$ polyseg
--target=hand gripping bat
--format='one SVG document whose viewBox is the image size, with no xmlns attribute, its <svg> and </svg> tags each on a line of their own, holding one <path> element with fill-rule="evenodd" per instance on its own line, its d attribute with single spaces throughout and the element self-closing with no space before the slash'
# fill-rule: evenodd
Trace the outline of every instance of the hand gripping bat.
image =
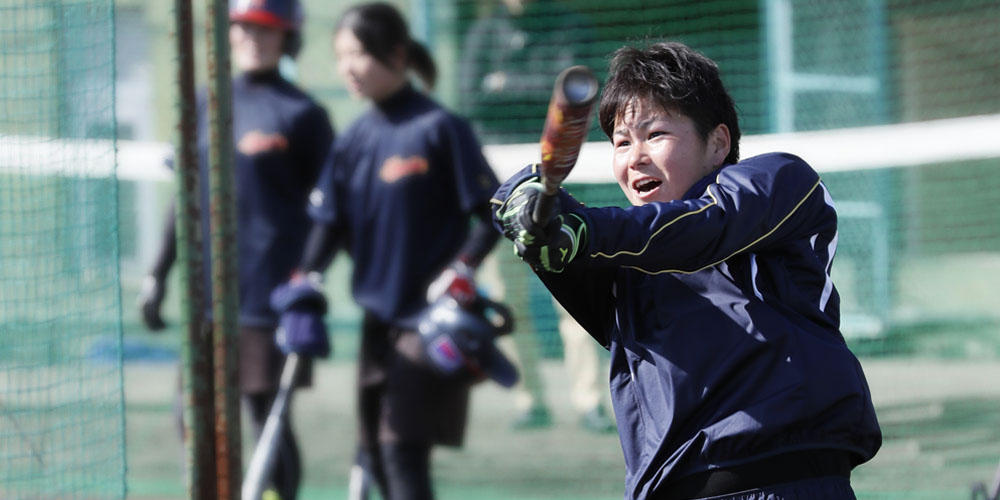
<svg viewBox="0 0 1000 500">
<path fill-rule="evenodd" d="M 573 168 L 588 132 L 592 109 L 598 93 L 598 82 L 589 68 L 580 65 L 567 68 L 558 75 L 548 109 L 545 123 L 540 142 L 542 155 L 539 169 L 544 189 L 535 206 L 532 219 L 536 223 L 544 226 L 552 216 L 552 207 L 558 188 Z"/>
<path fill-rule="evenodd" d="M 278 445 L 286 420 L 286 416 L 300 360 L 296 353 L 287 355 L 282 371 L 278 391 L 273 402 L 260 437 L 255 448 L 242 485 L 241 496 L 242 500 L 260 500 L 266 483 L 270 476 L 278 450 Z"/>
</svg>

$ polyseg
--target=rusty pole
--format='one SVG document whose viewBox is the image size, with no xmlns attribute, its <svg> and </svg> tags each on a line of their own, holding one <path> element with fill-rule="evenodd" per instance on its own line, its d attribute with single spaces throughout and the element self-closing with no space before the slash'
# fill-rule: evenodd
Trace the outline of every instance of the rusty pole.
<svg viewBox="0 0 1000 500">
<path fill-rule="evenodd" d="M 231 75 L 230 69 L 228 4 L 227 0 L 209 0 L 207 17 L 208 65 L 208 106 L 210 131 L 209 162 L 212 292 L 212 305 L 215 382 L 215 446 L 218 496 L 220 500 L 239 499 L 242 474 L 237 352 L 237 248 L 233 159 Z"/>
<path fill-rule="evenodd" d="M 182 378 L 184 405 L 184 433 L 187 458 L 188 497 L 193 500 L 208 500 L 216 497 L 214 443 L 211 438 L 214 419 L 211 337 L 209 326 L 204 317 L 205 311 L 203 249 L 201 224 L 200 189 L 197 144 L 197 118 L 194 76 L 193 23 L 191 0 L 174 0 L 175 19 L 178 103 L 178 118 L 175 151 L 177 248 L 185 294 L 182 300 L 185 331 Z"/>
</svg>

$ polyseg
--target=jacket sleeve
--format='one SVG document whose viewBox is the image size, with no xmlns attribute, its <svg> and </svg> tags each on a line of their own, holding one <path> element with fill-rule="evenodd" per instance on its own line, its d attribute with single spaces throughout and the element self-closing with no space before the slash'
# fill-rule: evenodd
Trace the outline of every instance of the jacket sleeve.
<svg viewBox="0 0 1000 500">
<path fill-rule="evenodd" d="M 588 270 L 581 267 L 571 265 L 561 273 L 536 272 L 536 274 L 553 296 L 566 310 L 588 333 L 592 337 L 606 349 L 610 346 L 609 332 L 613 330 L 613 295 L 614 269 L 604 269 Z"/>
<path fill-rule="evenodd" d="M 490 207 L 487 203 L 483 203 L 471 212 L 471 228 L 468 236 L 459 251 L 457 258 L 473 268 L 477 268 L 494 247 L 501 236 L 491 228 L 491 212 Z"/>
<path fill-rule="evenodd" d="M 756 157 L 721 169 L 702 192 L 686 199 L 627 208 L 584 208 L 579 211 L 588 225 L 588 246 L 583 264 L 593 267 L 625 267 L 652 274 L 669 272 L 692 273 L 717 264 L 739 253 L 761 251 L 829 229 L 836 226 L 836 214 L 831 200 L 817 173 L 803 161 L 794 155 L 775 153 Z"/>
<path fill-rule="evenodd" d="M 473 213 L 482 208 L 499 186 L 497 178 L 483 154 L 481 145 L 468 123 L 463 119 L 446 112 L 439 131 L 439 138 L 448 162 L 451 164 L 460 207 L 464 212 Z"/>
</svg>

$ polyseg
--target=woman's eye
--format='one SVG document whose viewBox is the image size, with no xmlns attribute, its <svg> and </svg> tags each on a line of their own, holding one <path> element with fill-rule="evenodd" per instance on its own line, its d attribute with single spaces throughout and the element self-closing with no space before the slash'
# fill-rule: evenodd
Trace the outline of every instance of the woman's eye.
<svg viewBox="0 0 1000 500">
<path fill-rule="evenodd" d="M 662 131 L 654 131 L 649 134 L 649 138 L 651 139 L 662 135 L 665 135 L 666 133 Z"/>
<path fill-rule="evenodd" d="M 614 146 L 615 148 L 619 148 L 624 146 L 628 146 L 630 144 L 629 141 L 621 140 L 623 141 L 616 142 Z"/>
</svg>

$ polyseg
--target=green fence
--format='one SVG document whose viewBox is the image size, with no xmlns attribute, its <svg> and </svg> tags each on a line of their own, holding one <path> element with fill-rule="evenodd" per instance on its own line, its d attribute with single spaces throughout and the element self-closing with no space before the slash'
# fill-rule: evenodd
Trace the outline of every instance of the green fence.
<svg viewBox="0 0 1000 500">
<path fill-rule="evenodd" d="M 554 74 L 568 62 L 590 65 L 602 79 L 610 52 L 623 44 L 665 39 L 684 41 L 716 60 L 738 106 L 748 148 L 762 138 L 817 165 L 840 211 L 840 239 L 833 274 L 843 302 L 842 329 L 867 372 L 886 439 L 876 459 L 856 470 L 853 481 L 860 498 L 968 499 L 970 483 L 992 479 L 1000 456 L 1000 316 L 1000 154 L 996 150 L 1000 109 L 1000 5 L 991 0 L 752 0 L 662 1 L 534 0 L 519 17 L 503 12 L 500 0 L 399 0 L 418 35 L 430 43 L 442 73 L 436 97 L 471 120 L 500 170 L 535 160 L 492 154 L 498 144 L 537 142 Z M 114 129 L 111 0 L 0 1 L 0 97 L 3 103 L 0 196 L 0 498 L 123 496 L 124 464 L 120 358 L 125 357 L 130 492 L 136 498 L 182 498 L 182 452 L 171 412 L 176 396 L 176 365 L 150 359 L 174 361 L 180 340 L 178 283 L 172 281 L 165 314 L 174 328 L 158 338 L 142 330 L 132 305 L 171 186 L 135 177 L 116 188 L 109 133 Z M 557 316 L 545 291 L 502 241 L 493 255 L 500 271 L 480 281 L 516 305 L 522 358 L 539 357 L 534 391 L 553 413 L 554 426 L 525 432 L 510 429 L 518 411 L 514 394 L 488 385 L 476 389 L 466 447 L 435 452 L 435 476 L 441 498 L 620 499 L 624 468 L 616 437 L 581 431 L 568 394 L 572 381 L 563 366 Z M 359 313 L 349 297 L 349 261 L 342 256 L 327 275 L 336 356 L 319 366 L 316 387 L 296 397 L 297 424 L 304 438 L 305 498 L 342 498 L 353 451 L 353 371 Z M 172 121 L 163 109 L 172 72 L 161 41 L 172 31 L 163 4 L 125 1 L 130 39 L 122 43 L 135 69 L 152 60 L 150 113 L 130 113 L 150 120 L 163 137 L 143 135 L 141 122 L 127 124 L 135 139 L 166 140 Z M 342 130 L 357 110 L 333 75 L 329 29 L 346 3 L 308 0 L 300 84 L 323 99 Z M 587 167 L 571 176 L 568 189 L 590 205 L 625 203 L 616 186 Z M 883 125 L 899 128 L 869 131 L 886 146 L 851 140 L 803 153 L 807 132 L 827 133 Z M 957 119 L 952 132 L 927 138 L 906 125 Z M 848 157 L 886 157 L 890 159 L 860 163 Z M 119 260 L 116 221 L 120 216 L 122 242 Z M 123 268 L 120 311 L 117 268 Z M 589 139 L 605 140 L 595 127 Z"/>
<path fill-rule="evenodd" d="M 121 331 L 118 271 L 117 184 L 115 177 L 114 120 L 113 13 L 111 1 L 4 1 L 0 3 L 0 213 L 0 497 L 7 499 L 32 498 L 123 498 L 125 493 L 124 409 L 121 376 Z"/>
</svg>

